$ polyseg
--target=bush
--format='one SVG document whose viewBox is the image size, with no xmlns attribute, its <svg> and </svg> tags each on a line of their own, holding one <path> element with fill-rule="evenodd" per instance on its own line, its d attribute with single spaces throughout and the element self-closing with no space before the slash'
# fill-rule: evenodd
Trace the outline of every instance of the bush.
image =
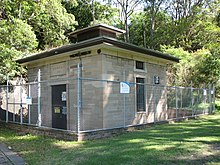
<svg viewBox="0 0 220 165">
<path fill-rule="evenodd" d="M 215 105 L 216 111 L 220 111 L 220 100 L 216 100 L 218 101 L 215 101 Z"/>
</svg>

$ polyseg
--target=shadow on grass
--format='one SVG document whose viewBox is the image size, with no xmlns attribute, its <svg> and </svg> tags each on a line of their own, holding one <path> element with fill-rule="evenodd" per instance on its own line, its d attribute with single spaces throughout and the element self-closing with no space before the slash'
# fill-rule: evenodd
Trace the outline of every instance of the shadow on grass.
<svg viewBox="0 0 220 165">
<path fill-rule="evenodd" d="M 107 164 L 111 165 L 120 164 L 148 164 L 152 165 L 163 164 L 194 164 L 220 164 L 220 114 L 217 114 L 195 120 L 192 120 L 179 123 L 159 125 L 142 130 L 125 134 L 114 138 L 82 142 L 71 142 L 61 141 L 53 139 L 30 135 L 18 136 L 13 132 L 4 128 L 0 128 L 0 142 L 6 143 L 21 154 L 30 165 L 39 164 L 45 165 L 52 164 L 65 164 L 69 165 L 76 164 L 90 164 L 88 165 Z"/>
</svg>

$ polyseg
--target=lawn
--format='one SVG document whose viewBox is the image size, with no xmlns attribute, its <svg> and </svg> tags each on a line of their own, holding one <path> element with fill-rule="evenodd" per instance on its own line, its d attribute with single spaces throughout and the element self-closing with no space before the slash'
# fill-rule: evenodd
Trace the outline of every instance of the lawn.
<svg viewBox="0 0 220 165">
<path fill-rule="evenodd" d="M 14 150 L 18 152 L 26 161 L 29 165 L 71 165 L 75 164 L 80 165 L 137 165 L 143 164 L 156 165 L 177 165 L 185 164 L 200 165 L 205 164 L 209 165 L 220 164 L 220 113 L 217 114 L 203 117 L 193 120 L 178 123 L 159 125 L 147 128 L 146 129 L 128 133 L 112 138 L 99 140 L 80 142 L 67 142 L 39 136 L 25 135 L 18 135 L 12 131 L 0 127 L 0 142 L 6 143 L 8 145 Z"/>
</svg>

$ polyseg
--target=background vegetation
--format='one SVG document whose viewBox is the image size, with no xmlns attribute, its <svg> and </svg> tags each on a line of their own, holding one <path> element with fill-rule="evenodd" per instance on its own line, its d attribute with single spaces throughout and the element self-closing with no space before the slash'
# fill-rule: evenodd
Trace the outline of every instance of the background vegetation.
<svg viewBox="0 0 220 165">
<path fill-rule="evenodd" d="M 214 84 L 217 90 L 216 94 L 219 98 L 220 60 L 220 0 L 193 0 L 189 1 L 183 0 L 33 0 L 2 0 L 0 3 L 0 61 L 0 83 L 4 83 L 7 75 L 13 77 L 24 73 L 13 60 L 29 55 L 34 52 L 36 52 L 70 43 L 68 34 L 72 31 L 89 26 L 96 23 L 105 23 L 116 27 L 126 29 L 126 34 L 122 40 L 144 47 L 161 51 L 175 56 L 181 58 L 180 63 L 169 67 L 168 71 L 169 75 L 169 85 L 193 86 L 198 87 L 208 87 L 208 84 Z"/>
</svg>

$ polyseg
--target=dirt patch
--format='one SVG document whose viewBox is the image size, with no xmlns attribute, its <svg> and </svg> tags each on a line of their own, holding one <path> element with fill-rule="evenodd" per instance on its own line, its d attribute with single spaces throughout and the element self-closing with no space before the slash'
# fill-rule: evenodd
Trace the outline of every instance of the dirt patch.
<svg viewBox="0 0 220 165">
<path fill-rule="evenodd" d="M 199 152 L 183 156 L 179 157 L 178 160 L 183 160 L 181 161 L 188 162 L 190 164 L 196 165 L 205 164 L 214 163 L 218 162 L 219 164 L 220 150 L 220 144 L 218 143 L 214 143 L 216 144 L 209 144 L 209 145 L 208 149 L 202 150 L 200 151 L 202 152 Z"/>
<path fill-rule="evenodd" d="M 220 144 L 218 143 L 214 143 L 216 144 L 212 144 L 210 148 L 216 151 L 216 152 L 220 152 Z"/>
</svg>

